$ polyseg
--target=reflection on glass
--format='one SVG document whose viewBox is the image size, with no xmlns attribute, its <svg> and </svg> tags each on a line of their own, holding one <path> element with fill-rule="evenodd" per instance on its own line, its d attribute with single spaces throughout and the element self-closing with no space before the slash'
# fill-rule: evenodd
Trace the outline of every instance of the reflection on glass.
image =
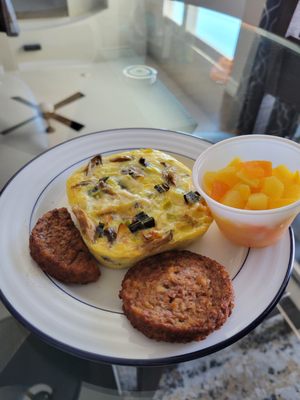
<svg viewBox="0 0 300 400">
<path fill-rule="evenodd" d="M 237 44 L 241 26 L 241 20 L 235 17 L 208 9 L 202 7 L 198 8 L 191 7 L 191 12 L 196 11 L 196 18 L 194 18 L 194 27 L 187 27 L 192 33 L 207 44 L 212 47 L 221 54 L 230 59 L 233 59 Z"/>
<path fill-rule="evenodd" d="M 174 22 L 179 25 L 183 25 L 184 14 L 184 10 L 185 4 L 179 1 L 164 0 L 163 13 L 163 15 L 169 18 Z"/>
</svg>

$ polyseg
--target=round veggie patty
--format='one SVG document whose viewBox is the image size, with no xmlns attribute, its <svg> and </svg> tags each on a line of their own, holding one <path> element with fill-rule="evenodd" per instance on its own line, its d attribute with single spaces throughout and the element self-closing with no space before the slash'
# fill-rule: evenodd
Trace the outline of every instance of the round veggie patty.
<svg viewBox="0 0 300 400">
<path fill-rule="evenodd" d="M 183 250 L 181 251 L 171 251 L 149 257 L 143 260 L 128 270 L 123 280 L 119 295 L 123 302 L 123 311 L 134 327 L 150 338 L 160 341 L 175 342 L 186 342 L 203 339 L 212 332 L 222 326 L 231 313 L 234 305 L 233 300 L 233 290 L 230 278 L 224 267 L 213 259 Z"/>
<path fill-rule="evenodd" d="M 76 283 L 83 284 L 96 281 L 100 275 L 100 271 L 96 261 L 89 252 L 87 247 L 83 241 L 79 232 L 74 224 L 66 207 L 49 211 L 38 220 L 30 235 L 30 253 L 32 257 L 38 264 L 42 270 L 57 279 L 65 283 Z"/>
</svg>

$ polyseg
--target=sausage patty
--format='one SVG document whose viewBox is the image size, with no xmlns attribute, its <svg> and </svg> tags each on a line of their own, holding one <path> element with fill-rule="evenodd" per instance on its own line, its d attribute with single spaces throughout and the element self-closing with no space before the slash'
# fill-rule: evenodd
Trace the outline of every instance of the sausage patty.
<svg viewBox="0 0 300 400">
<path fill-rule="evenodd" d="M 83 241 L 79 232 L 74 224 L 68 211 L 66 208 L 61 208 L 52 210 L 43 215 L 37 222 L 30 235 L 30 253 L 32 257 L 38 264 L 42 270 L 56 279 L 65 283 L 76 283 L 83 284 L 96 281 L 100 275 L 100 271 L 96 261 L 89 252 L 87 247 Z"/>
<path fill-rule="evenodd" d="M 212 332 L 222 326 L 233 310 L 233 290 L 230 278 L 224 267 L 217 262 L 207 257 L 196 254 L 189 251 L 170 251 L 144 259 L 135 266 L 128 270 L 123 280 L 119 295 L 123 302 L 123 311 L 133 326 L 150 338 L 160 341 L 175 342 L 186 342 L 203 339 Z"/>
</svg>

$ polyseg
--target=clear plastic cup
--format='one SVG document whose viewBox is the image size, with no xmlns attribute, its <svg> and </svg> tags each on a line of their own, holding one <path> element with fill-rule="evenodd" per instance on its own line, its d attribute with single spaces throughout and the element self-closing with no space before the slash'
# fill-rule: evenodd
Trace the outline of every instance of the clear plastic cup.
<svg viewBox="0 0 300 400">
<path fill-rule="evenodd" d="M 290 225 L 296 216 L 300 211 L 300 200 L 283 207 L 266 210 L 249 210 L 239 209 L 227 206 L 220 203 L 211 198 L 203 189 L 203 177 L 206 171 L 215 171 L 225 167 L 233 158 L 238 157 L 244 161 L 257 160 L 267 160 L 273 162 L 273 168 L 283 163 L 290 171 L 300 170 L 300 145 L 290 140 L 278 137 L 265 135 L 247 135 L 227 139 L 212 146 L 203 152 L 197 159 L 193 168 L 193 182 L 196 189 L 203 197 L 206 201 L 219 228 L 225 236 L 236 244 L 249 247 L 265 247 L 273 244 L 278 241 Z"/>
</svg>

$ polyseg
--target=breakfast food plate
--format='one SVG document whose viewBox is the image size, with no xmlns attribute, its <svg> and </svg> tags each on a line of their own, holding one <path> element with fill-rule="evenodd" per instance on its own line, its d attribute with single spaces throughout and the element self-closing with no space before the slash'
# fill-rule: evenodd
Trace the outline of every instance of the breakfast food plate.
<svg viewBox="0 0 300 400">
<path fill-rule="evenodd" d="M 244 336 L 260 323 L 278 302 L 288 282 L 291 273 L 294 256 L 294 242 L 292 230 L 288 231 L 276 245 L 260 249 L 250 249 L 234 245 L 223 236 L 213 222 L 206 234 L 188 246 L 188 250 L 210 257 L 225 266 L 232 280 L 235 297 L 235 306 L 231 315 L 223 326 L 203 340 L 182 344 L 159 342 L 149 339 L 132 327 L 122 312 L 122 305 L 118 295 L 126 269 L 115 270 L 102 267 L 100 280 L 86 285 L 66 285 L 46 275 L 29 256 L 29 235 L 39 217 L 51 209 L 68 206 L 66 194 L 66 181 L 70 174 L 96 154 L 106 155 L 131 149 L 154 148 L 170 154 L 190 167 L 201 152 L 212 144 L 193 136 L 162 130 L 136 128 L 105 131 L 82 136 L 59 145 L 38 156 L 24 167 L 7 183 L 0 196 L 0 251 L 1 255 L 0 280 L 1 299 L 13 315 L 28 328 L 50 344 L 84 358 L 123 365 L 159 365 L 175 363 L 194 359 L 222 349 Z"/>
</svg>

